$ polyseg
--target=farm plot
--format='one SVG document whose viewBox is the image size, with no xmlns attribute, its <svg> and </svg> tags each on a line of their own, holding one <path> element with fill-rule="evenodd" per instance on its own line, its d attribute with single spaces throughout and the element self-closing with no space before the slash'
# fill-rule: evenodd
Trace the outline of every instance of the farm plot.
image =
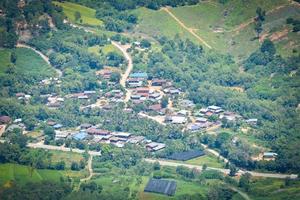
<svg viewBox="0 0 300 200">
<path fill-rule="evenodd" d="M 25 75 L 29 75 L 32 77 L 37 78 L 48 77 L 55 74 L 55 71 L 37 54 L 33 51 L 29 49 L 25 48 L 18 48 L 14 50 L 16 54 L 17 59 L 16 62 L 16 72 L 19 74 Z M 6 49 L 0 49 L 0 60 L 1 64 L 0 69 L 0 74 L 5 73 L 9 64 L 10 64 L 10 57 L 12 50 Z"/>
<path fill-rule="evenodd" d="M 103 24 L 103 22 L 95 17 L 96 11 L 96 10 L 83 6 L 78 4 L 67 2 L 62 2 L 64 3 L 58 2 L 54 2 L 54 4 L 62 7 L 63 9 L 63 11 L 69 20 L 74 23 L 77 23 L 85 25 L 94 26 L 99 26 Z M 82 22 L 80 19 L 77 22 L 75 19 L 75 12 L 77 12 L 77 11 L 80 13 Z"/>
</svg>

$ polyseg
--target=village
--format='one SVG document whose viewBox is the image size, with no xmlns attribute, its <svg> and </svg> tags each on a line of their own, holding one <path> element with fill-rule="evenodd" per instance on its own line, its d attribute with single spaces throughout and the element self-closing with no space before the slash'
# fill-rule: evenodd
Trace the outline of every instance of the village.
<svg viewBox="0 0 300 200">
<path fill-rule="evenodd" d="M 221 127 L 223 122 L 230 122 L 234 123 L 240 121 L 251 126 L 257 125 L 258 119 L 244 119 L 240 114 L 225 110 L 221 107 L 216 105 L 211 105 L 207 107 L 199 107 L 189 100 L 185 92 L 175 86 L 172 81 L 160 78 L 150 77 L 146 72 L 134 70 L 129 56 L 129 62 L 127 70 L 124 74 L 112 67 L 106 66 L 102 69 L 96 72 L 99 84 L 105 83 L 106 88 L 98 90 L 88 90 L 75 93 L 64 94 L 64 95 L 53 93 L 40 95 L 40 98 L 44 99 L 45 105 L 50 109 L 62 109 L 66 100 L 79 101 L 81 110 L 98 109 L 108 112 L 119 103 L 125 105 L 123 111 L 127 113 L 136 113 L 139 117 L 153 120 L 164 126 L 169 125 L 177 126 L 183 131 L 192 133 L 199 131 L 212 131 Z M 86 124 L 82 124 L 78 127 L 74 129 L 69 128 L 53 120 L 49 120 L 44 122 L 55 129 L 55 140 L 64 140 L 68 138 L 80 141 L 84 141 L 90 144 L 112 144 L 122 149 L 126 143 L 142 145 L 149 151 L 153 152 L 161 150 L 167 146 L 163 143 L 158 143 L 136 134 L 103 130 L 100 125 Z M 56 77 L 43 80 L 39 83 L 41 87 L 52 85 L 60 87 L 61 79 Z M 29 102 L 32 96 L 28 94 L 20 92 L 15 94 L 16 98 L 24 103 Z M 15 127 L 19 127 L 26 133 L 22 119 L 17 119 L 8 128 Z M 131 45 L 142 51 L 146 50 L 139 47 L 140 42 L 135 42 Z M 272 154 L 271 159 L 276 158 L 276 153 L 269 152 L 265 152 L 267 157 Z M 118 43 L 119 47 L 127 50 L 130 46 L 125 46 Z M 6 126 L 2 124 L 1 129 L 1 136 L 4 131 Z M 121 78 L 119 80 L 115 78 L 116 74 L 120 74 Z M 1 116 L 1 119 L 6 118 L 10 116 Z M 11 119 L 7 121 L 11 122 Z"/>
</svg>

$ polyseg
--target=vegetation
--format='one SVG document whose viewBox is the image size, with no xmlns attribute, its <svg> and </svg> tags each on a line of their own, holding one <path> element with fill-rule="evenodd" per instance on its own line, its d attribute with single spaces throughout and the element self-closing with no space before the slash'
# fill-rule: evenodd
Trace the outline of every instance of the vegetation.
<svg viewBox="0 0 300 200">
<path fill-rule="evenodd" d="M 100 26 L 104 23 L 102 21 L 96 18 L 96 10 L 83 6 L 74 3 L 68 2 L 60 2 L 54 1 L 53 4 L 59 6 L 63 8 L 63 11 L 69 20 L 74 23 L 78 23 L 83 25 L 96 26 Z"/>
</svg>

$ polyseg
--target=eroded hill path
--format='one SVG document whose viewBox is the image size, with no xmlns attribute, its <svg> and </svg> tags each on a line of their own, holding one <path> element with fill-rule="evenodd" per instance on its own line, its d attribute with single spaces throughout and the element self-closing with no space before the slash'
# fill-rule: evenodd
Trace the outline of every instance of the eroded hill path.
<svg viewBox="0 0 300 200">
<path fill-rule="evenodd" d="M 253 17 L 241 24 L 231 30 L 225 32 L 229 32 L 238 33 L 250 25 L 255 22 L 255 17 Z M 281 5 L 274 8 L 266 12 L 266 15 L 269 15 L 281 9 L 287 7 L 285 6 L 294 5 L 300 7 L 300 4 L 294 1 L 290 0 L 287 4 Z"/>
<path fill-rule="evenodd" d="M 55 70 L 59 77 L 62 77 L 63 73 L 62 71 L 52 66 L 50 62 L 49 59 L 49 57 L 48 57 L 38 50 L 28 45 L 21 43 L 17 43 L 16 47 L 19 48 L 26 48 L 31 50 L 38 54 L 47 64 L 53 67 L 54 71 Z"/>
<path fill-rule="evenodd" d="M 166 7 L 162 8 L 162 10 L 163 10 L 169 14 L 179 25 L 190 33 L 195 37 L 196 37 L 198 41 L 199 41 L 203 44 L 210 49 L 212 49 L 212 47 L 202 38 L 194 32 L 195 30 L 194 28 L 190 28 L 188 27 L 179 19 Z"/>
</svg>

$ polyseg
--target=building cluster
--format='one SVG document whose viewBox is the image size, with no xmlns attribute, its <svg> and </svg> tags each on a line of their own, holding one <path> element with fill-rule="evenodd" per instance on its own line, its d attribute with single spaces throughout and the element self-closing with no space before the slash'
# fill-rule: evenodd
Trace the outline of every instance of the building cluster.
<svg viewBox="0 0 300 200">
<path fill-rule="evenodd" d="M 153 152 L 161 150 L 165 148 L 165 144 L 161 143 L 153 142 L 151 140 L 147 140 L 144 136 L 134 135 L 130 133 L 126 132 L 117 132 L 105 130 L 98 128 L 97 127 L 90 124 L 82 124 L 80 127 L 80 131 L 68 130 L 56 130 L 55 140 L 71 138 L 75 140 L 81 141 L 85 140 L 89 143 L 112 144 L 120 148 L 124 147 L 126 143 L 131 144 L 141 145 L 143 146 L 149 151 Z"/>
</svg>

